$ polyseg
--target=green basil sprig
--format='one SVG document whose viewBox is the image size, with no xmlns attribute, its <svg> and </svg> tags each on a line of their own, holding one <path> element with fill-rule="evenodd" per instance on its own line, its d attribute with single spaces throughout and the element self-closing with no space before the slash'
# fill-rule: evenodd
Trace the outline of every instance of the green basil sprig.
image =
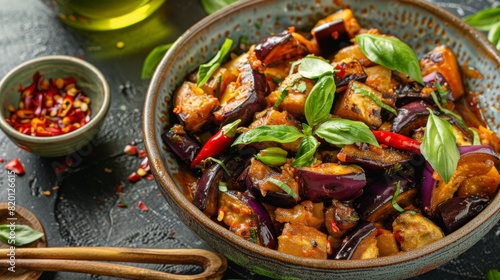
<svg viewBox="0 0 500 280">
<path fill-rule="evenodd" d="M 488 38 L 493 44 L 496 48 L 500 50 L 500 7 L 496 7 L 494 8 L 490 8 L 482 10 L 472 15 L 463 18 L 466 23 L 479 30 L 488 32 Z"/>
<path fill-rule="evenodd" d="M 303 76 L 310 79 L 314 79 L 319 78 L 326 75 L 330 75 L 339 70 L 334 69 L 334 67 L 324 60 L 318 57 L 314 56 L 307 56 L 299 61 L 300 63 L 298 67 L 298 72 Z"/>
<path fill-rule="evenodd" d="M 266 181 L 270 182 L 278 186 L 279 187 L 288 194 L 294 198 L 294 199 L 298 197 L 297 193 L 292 189 L 285 183 L 281 181 L 271 177 L 269 177 Z"/>
<path fill-rule="evenodd" d="M 169 44 L 161 45 L 154 48 L 147 56 L 143 64 L 141 75 L 142 80 L 143 79 L 148 79 L 152 77 L 155 71 L 161 60 L 167 51 L 171 48 L 172 44 L 172 43 Z"/>
<path fill-rule="evenodd" d="M 212 59 L 212 60 L 205 64 L 200 65 L 199 68 L 197 78 L 197 86 L 200 87 L 205 84 L 212 75 L 220 66 L 224 58 L 230 51 L 233 43 L 232 39 L 226 38 L 223 44 L 220 49 L 217 53 Z"/>
<path fill-rule="evenodd" d="M 235 140 L 232 145 L 247 144 L 259 142 L 271 141 L 281 143 L 289 143 L 294 141 L 304 136 L 296 127 L 285 125 L 262 125 L 248 131 L 239 135 Z"/>
<path fill-rule="evenodd" d="M 358 43 L 362 52 L 372 61 L 385 67 L 406 74 L 422 85 L 424 84 L 418 59 L 412 49 L 405 43 L 395 38 L 369 34 L 362 34 L 356 36 L 354 40 Z"/>
<path fill-rule="evenodd" d="M 333 145 L 340 146 L 347 145 L 359 142 L 369 143 L 376 146 L 380 146 L 379 145 L 375 137 L 371 132 L 368 126 L 362 122 L 345 119 L 338 118 L 328 119 L 323 122 L 316 127 L 315 134 L 317 135 L 329 143 Z"/>
<path fill-rule="evenodd" d="M 232 3 L 238 1 L 236 0 L 201 0 L 201 3 L 204 10 L 208 15 Z"/>
<path fill-rule="evenodd" d="M 0 227 L 0 240 L 6 244 L 13 246 L 22 246 L 27 245 L 41 238 L 44 234 L 38 231 L 37 231 L 26 225 L 17 225 L 11 226 L 13 225 L 2 224 Z M 11 232 L 13 229 L 15 233 L 11 239 Z"/>
<path fill-rule="evenodd" d="M 421 147 L 421 151 L 423 156 L 438 173 L 446 184 L 448 183 L 456 170 L 460 156 L 460 153 L 456 144 L 456 137 L 454 134 L 450 123 L 443 119 L 433 114 L 432 110 L 428 109 L 430 113 L 427 123 Z"/>
<path fill-rule="evenodd" d="M 397 112 L 395 109 L 388 105 L 384 103 L 375 95 L 371 92 L 367 90 L 361 88 L 354 84 L 353 87 L 353 89 L 356 94 L 360 94 L 366 96 L 367 96 L 371 99 L 380 107 L 388 111 L 394 115 L 397 116 Z"/>
<path fill-rule="evenodd" d="M 316 83 L 309 94 L 306 100 L 304 109 L 305 113 L 306 119 L 309 125 L 313 126 L 325 119 L 329 116 L 330 110 L 332 106 L 334 99 L 336 87 L 334 79 L 332 75 L 325 75 L 320 78 Z"/>
<path fill-rule="evenodd" d="M 309 136 L 305 136 L 301 141 L 298 148 L 295 159 L 292 163 L 292 166 L 298 166 L 298 167 L 302 166 L 311 165 L 314 163 L 315 159 L 314 160 L 314 155 L 316 151 L 319 146 L 319 142 L 318 141 L 314 136 L 310 135 Z"/>
</svg>

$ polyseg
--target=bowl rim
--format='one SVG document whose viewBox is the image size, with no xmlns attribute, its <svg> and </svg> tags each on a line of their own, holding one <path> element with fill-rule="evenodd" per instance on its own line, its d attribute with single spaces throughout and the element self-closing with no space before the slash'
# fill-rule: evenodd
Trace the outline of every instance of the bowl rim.
<svg viewBox="0 0 500 280">
<path fill-rule="evenodd" d="M 455 242 L 461 239 L 473 238 L 469 233 L 478 228 L 490 219 L 498 219 L 488 227 L 488 232 L 500 219 L 500 194 L 498 194 L 480 214 L 462 227 L 442 239 L 415 250 L 394 256 L 388 256 L 375 259 L 361 260 L 319 260 L 296 257 L 257 245 L 247 241 L 232 233 L 222 226 L 207 218 L 205 214 L 194 206 L 184 195 L 175 184 L 162 162 L 161 150 L 156 142 L 155 121 L 154 117 L 156 113 L 155 105 L 157 96 L 160 92 L 158 86 L 165 80 L 167 68 L 171 66 L 171 62 L 176 53 L 183 48 L 187 41 L 196 36 L 202 31 L 204 27 L 218 21 L 223 20 L 227 13 L 232 13 L 244 9 L 257 9 L 260 3 L 275 2 L 279 0 L 240 0 L 204 18 L 190 28 L 178 38 L 160 62 L 149 84 L 144 104 L 143 123 L 143 137 L 146 151 L 154 174 L 163 195 L 168 197 L 183 208 L 186 213 L 196 219 L 207 229 L 222 236 L 231 243 L 251 253 L 253 257 L 270 258 L 291 265 L 295 265 L 314 269 L 339 270 L 351 270 L 381 268 L 397 264 L 402 265 L 406 262 L 434 254 L 445 247 L 454 248 L 458 246 Z M 432 3 L 422 0 L 399 0 L 397 1 L 412 6 L 417 6 L 435 17 L 441 17 L 442 21 L 462 31 L 464 39 L 474 41 L 482 41 L 477 46 L 490 56 L 490 60 L 500 68 L 500 54 L 493 44 L 489 43 L 485 35 L 468 25 L 462 20 L 450 12 Z M 434 268 L 442 264 L 426 264 Z M 394 0 L 383 0 L 388 2 Z"/>
<path fill-rule="evenodd" d="M 76 136 L 86 132 L 94 128 L 106 115 L 111 103 L 111 95 L 109 85 L 105 77 L 99 69 L 90 63 L 82 59 L 76 57 L 64 55 L 51 55 L 34 58 L 26 61 L 20 64 L 8 72 L 0 81 L 0 91 L 5 83 L 19 72 L 23 71 L 32 65 L 36 65 L 51 61 L 58 62 L 58 61 L 77 65 L 87 69 L 94 73 L 100 81 L 100 85 L 102 85 L 103 97 L 102 103 L 100 104 L 99 109 L 87 124 L 73 131 L 61 135 L 42 137 L 23 134 L 13 128 L 10 124 L 6 122 L 3 116 L 0 119 L 0 127 L 7 135 L 25 143 L 35 142 L 38 144 L 50 144 L 56 142 L 60 142 L 73 139 Z"/>
</svg>

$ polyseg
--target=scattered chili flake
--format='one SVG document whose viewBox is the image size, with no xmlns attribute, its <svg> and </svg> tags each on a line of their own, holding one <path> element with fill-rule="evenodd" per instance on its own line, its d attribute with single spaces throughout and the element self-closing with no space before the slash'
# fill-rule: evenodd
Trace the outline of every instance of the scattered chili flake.
<svg viewBox="0 0 500 280">
<path fill-rule="evenodd" d="M 133 183 L 137 182 L 141 177 L 135 172 L 134 172 L 128 176 L 128 180 Z"/>
<path fill-rule="evenodd" d="M 124 153 L 130 155 L 136 155 L 137 153 L 137 147 L 134 145 L 129 144 L 127 145 L 126 145 L 124 149 Z"/>
<path fill-rule="evenodd" d="M 146 151 L 141 149 L 139 152 L 139 157 L 142 158 L 146 158 L 147 156 L 146 152 L 144 152 Z"/>
<path fill-rule="evenodd" d="M 330 226 L 334 232 L 339 232 L 339 228 L 338 227 L 333 220 L 330 220 Z"/>
<path fill-rule="evenodd" d="M 5 168 L 10 171 L 14 172 L 19 175 L 23 175 L 25 172 L 24 167 L 21 163 L 18 158 L 15 158 L 5 164 Z"/>
<path fill-rule="evenodd" d="M 137 206 L 140 210 L 144 212 L 149 211 L 149 209 L 143 201 L 139 201 L 137 204 Z"/>
<path fill-rule="evenodd" d="M 45 190 L 47 191 L 43 191 L 43 195 L 48 196 L 52 195 L 51 194 L 50 190 Z"/>
<path fill-rule="evenodd" d="M 403 236 L 401 231 L 396 231 L 394 234 L 397 241 L 400 243 L 404 242 L 404 236 Z"/>
<path fill-rule="evenodd" d="M 117 193 L 121 193 L 123 189 L 123 186 L 118 184 L 116 186 L 116 191 Z"/>
<path fill-rule="evenodd" d="M 4 158 L 0 158 L 0 163 L 2 163 L 6 160 Z"/>
<path fill-rule="evenodd" d="M 154 175 L 151 173 L 150 173 L 146 175 L 146 179 L 152 181 L 150 180 L 154 180 Z"/>
<path fill-rule="evenodd" d="M 79 90 L 76 86 L 76 79 L 72 77 L 44 79 L 42 75 L 37 71 L 32 77 L 32 81 L 30 85 L 25 88 L 21 83 L 19 90 L 20 96 L 20 100 L 16 107 L 12 103 L 8 106 L 11 116 L 5 119 L 12 127 L 21 133 L 32 136 L 47 137 L 61 135 L 75 130 L 89 122 L 91 113 L 89 106 L 90 100 L 83 91 Z"/>
</svg>

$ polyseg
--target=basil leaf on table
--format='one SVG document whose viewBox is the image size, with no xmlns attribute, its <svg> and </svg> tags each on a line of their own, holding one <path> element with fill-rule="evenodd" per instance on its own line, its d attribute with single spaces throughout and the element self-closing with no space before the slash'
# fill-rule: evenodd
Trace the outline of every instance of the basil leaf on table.
<svg viewBox="0 0 500 280">
<path fill-rule="evenodd" d="M 204 10 L 206 14 L 210 14 L 232 3 L 238 1 L 236 0 L 201 0 L 201 3 Z"/>
<path fill-rule="evenodd" d="M 172 43 L 169 44 L 161 45 L 154 48 L 147 56 L 143 64 L 141 75 L 142 80 L 143 79 L 148 79 L 152 77 L 155 71 L 161 60 L 167 51 L 171 48 L 172 44 Z"/>
<path fill-rule="evenodd" d="M 427 123 L 421 147 L 421 152 L 424 157 L 438 173 L 446 184 L 448 183 L 456 170 L 460 156 L 458 148 L 456 144 L 456 137 L 453 132 L 451 124 L 445 120 L 433 114 L 433 112 L 429 109 L 430 114 Z"/>
<path fill-rule="evenodd" d="M 232 145 L 244 144 L 248 144 L 258 142 L 271 141 L 281 143 L 289 143 L 294 141 L 304 136 L 296 127 L 285 125 L 262 125 L 254 128 L 238 136 L 235 140 Z"/>
<path fill-rule="evenodd" d="M 200 87 L 205 84 L 212 75 L 220 66 L 225 56 L 230 52 L 233 42 L 231 38 L 226 38 L 222 46 L 215 56 L 208 63 L 200 65 L 199 67 L 197 79 L 197 86 Z"/>
<path fill-rule="evenodd" d="M 491 8 L 482 10 L 472 15 L 463 18 L 465 22 L 473 27 L 482 31 L 487 31 L 491 29 L 496 23 L 500 22 L 500 6 L 495 8 Z"/>
<path fill-rule="evenodd" d="M 406 74 L 422 85 L 424 85 L 419 61 L 412 49 L 405 43 L 395 38 L 369 34 L 362 34 L 356 36 L 354 40 L 358 43 L 362 52 L 372 61 L 385 67 Z"/>
<path fill-rule="evenodd" d="M 13 225 L 2 224 L 0 227 L 0 240 L 6 244 L 10 245 L 19 246 L 23 246 L 32 243 L 45 235 L 44 234 L 35 230 L 30 227 L 26 225 L 17 225 L 11 226 Z M 15 227 L 14 232 L 16 237 L 11 239 L 11 227 Z M 14 242 L 14 244 L 9 243 L 9 241 Z"/>
<path fill-rule="evenodd" d="M 295 159 L 292 163 L 292 166 L 298 167 L 302 166 L 311 165 L 314 161 L 314 155 L 316 151 L 319 146 L 319 143 L 317 139 L 313 136 L 305 136 L 301 141 L 298 148 Z"/>
<path fill-rule="evenodd" d="M 488 270 L 485 276 L 485 279 L 488 280 L 500 280 L 500 272 L 498 270 L 494 269 L 489 269 L 491 270 Z"/>
<path fill-rule="evenodd" d="M 329 143 L 337 146 L 341 146 L 355 143 L 360 142 L 368 143 L 376 146 L 380 146 L 379 145 L 375 137 L 367 125 L 362 122 L 349 120 L 345 119 L 336 118 L 332 119 L 329 119 L 319 124 L 314 133 Z"/>
<path fill-rule="evenodd" d="M 331 108 L 332 107 L 336 89 L 335 81 L 332 75 L 328 76 L 324 76 L 319 79 L 311 90 L 305 102 L 304 110 L 306 119 L 309 125 L 313 126 L 327 118 L 329 116 Z"/>
<path fill-rule="evenodd" d="M 312 56 L 308 56 L 300 60 L 300 64 L 298 67 L 298 72 L 303 76 L 310 79 L 315 79 L 328 74 L 333 74 L 334 70 L 334 67 L 322 59 Z"/>
</svg>

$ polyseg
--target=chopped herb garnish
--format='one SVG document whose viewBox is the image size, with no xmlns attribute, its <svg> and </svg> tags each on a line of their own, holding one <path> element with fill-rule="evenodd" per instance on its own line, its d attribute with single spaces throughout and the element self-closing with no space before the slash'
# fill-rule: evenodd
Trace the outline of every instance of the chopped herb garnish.
<svg viewBox="0 0 500 280">
<path fill-rule="evenodd" d="M 224 170 L 229 177 L 231 175 L 224 163 L 222 161 L 212 157 L 208 157 L 205 161 L 206 162 L 211 161 L 216 163 L 220 165 Z"/>
<path fill-rule="evenodd" d="M 396 189 L 393 195 L 392 200 L 391 202 L 393 207 L 399 212 L 402 213 L 407 212 L 413 215 L 417 214 L 414 212 L 416 211 L 408 210 L 404 210 L 397 202 L 397 197 L 399 196 L 401 185 L 400 181 L 398 181 L 394 183 L 396 187 Z"/>
<path fill-rule="evenodd" d="M 270 178 L 267 179 L 267 181 L 272 183 L 276 185 L 282 189 L 284 191 L 295 199 L 299 196 L 295 193 L 295 191 L 291 189 L 288 185 L 281 181 L 270 177 Z"/>
<path fill-rule="evenodd" d="M 219 187 L 219 191 L 223 192 L 227 192 L 228 191 L 227 184 L 227 183 L 220 181 L 218 187 Z"/>
<path fill-rule="evenodd" d="M 257 238 L 256 229 L 252 227 L 251 226 L 250 230 L 252 241 L 253 243 L 257 243 Z"/>
<path fill-rule="evenodd" d="M 376 95 L 369 91 L 365 89 L 363 89 L 359 87 L 355 84 L 353 84 L 353 89 L 356 94 L 360 94 L 366 96 L 367 96 L 373 100 L 378 106 L 388 111 L 394 115 L 397 116 L 397 111 L 393 108 L 390 106 L 382 102 Z"/>
</svg>

